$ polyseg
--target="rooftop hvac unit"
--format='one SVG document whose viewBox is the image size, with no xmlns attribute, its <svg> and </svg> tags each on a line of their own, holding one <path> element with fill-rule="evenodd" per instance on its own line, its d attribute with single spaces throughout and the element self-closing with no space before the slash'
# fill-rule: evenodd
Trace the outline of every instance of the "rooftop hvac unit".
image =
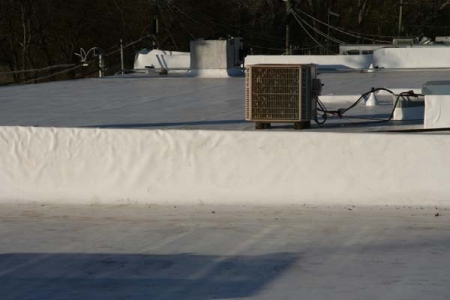
<svg viewBox="0 0 450 300">
<path fill-rule="evenodd" d="M 316 65 L 253 65 L 246 68 L 246 120 L 256 122 L 256 129 L 263 129 L 270 128 L 270 123 L 294 123 L 294 129 L 310 128 L 310 121 L 316 117 L 316 96 L 320 95 L 321 84 L 319 79 L 316 79 L 317 71 Z"/>
</svg>

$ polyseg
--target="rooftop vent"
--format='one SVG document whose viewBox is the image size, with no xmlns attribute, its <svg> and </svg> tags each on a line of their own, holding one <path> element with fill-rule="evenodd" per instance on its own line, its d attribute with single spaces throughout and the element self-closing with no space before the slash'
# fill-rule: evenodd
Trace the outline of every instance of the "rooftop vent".
<svg viewBox="0 0 450 300">
<path fill-rule="evenodd" d="M 393 45 L 396 47 L 412 47 L 415 43 L 414 39 L 412 38 L 397 38 L 393 39 Z"/>
</svg>

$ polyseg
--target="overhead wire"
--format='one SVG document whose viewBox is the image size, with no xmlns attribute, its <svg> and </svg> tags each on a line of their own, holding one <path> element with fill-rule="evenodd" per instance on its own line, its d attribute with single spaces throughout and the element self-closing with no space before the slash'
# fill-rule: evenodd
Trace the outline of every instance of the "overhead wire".
<svg viewBox="0 0 450 300">
<path fill-rule="evenodd" d="M 181 20 L 179 21 L 181 22 L 179 22 L 181 26 L 191 37 L 192 38 L 195 40 L 196 38 L 187 28 Z M 175 15 L 175 13 L 172 7 L 171 6 L 170 2 L 167 0 L 166 2 L 167 6 L 172 14 L 174 17 Z"/>
<path fill-rule="evenodd" d="M 351 33 L 364 37 L 364 36 L 368 37 L 368 39 L 372 40 L 372 37 L 383 38 L 412 38 L 409 36 L 394 36 L 380 35 L 364 33 L 360 33 L 349 29 L 345 29 L 345 30 L 341 28 L 334 26 L 333 27 L 349 32 L 347 33 Z"/>
<path fill-rule="evenodd" d="M 27 80 L 20 84 L 26 84 L 34 82 L 41 81 L 47 79 L 66 73 L 76 70 L 83 66 L 83 64 L 76 65 L 74 64 L 62 64 L 60 65 L 56 65 L 38 69 L 21 70 L 8 72 L 1 72 L 0 75 L 21 74 L 19 73 L 36 72 L 50 70 L 57 68 L 65 67 L 69 67 L 69 68 L 49 75 L 35 78 Z M 150 37 L 154 39 L 159 45 L 158 41 L 154 35 L 147 35 L 140 38 L 123 46 L 122 49 L 124 49 L 136 44 L 145 39 Z M 105 58 L 121 51 L 120 47 L 119 49 L 113 51 L 105 54 L 104 55 Z M 92 61 L 84 62 L 90 64 L 95 60 L 90 60 Z"/>
<path fill-rule="evenodd" d="M 308 50 L 320 48 L 322 46 L 317 45 L 316 46 L 306 47 L 301 48 L 299 47 L 293 47 L 293 50 L 303 51 Z"/>
<path fill-rule="evenodd" d="M 331 25 L 318 19 L 307 13 L 302 10 L 298 9 L 299 12 L 320 23 L 334 30 L 353 37 L 370 41 L 373 41 L 385 43 L 391 43 L 390 41 L 374 39 L 370 38 L 366 38 L 362 36 L 361 35 L 361 34 L 356 35 L 341 29 L 337 27 Z"/>
<path fill-rule="evenodd" d="M 47 79 L 54 77 L 58 75 L 59 75 L 70 72 L 75 70 L 78 69 L 84 65 L 81 64 L 76 66 L 75 67 L 60 71 L 47 76 L 40 77 L 28 80 L 24 82 L 22 82 L 22 84 L 26 84 L 30 83 Z"/>
<path fill-rule="evenodd" d="M 35 78 L 27 80 L 21 83 L 22 84 L 26 84 L 44 80 L 47 79 L 66 73 L 76 70 L 82 67 L 83 67 L 84 64 L 74 65 L 76 64 L 69 64 L 65 65 L 59 65 L 51 66 L 44 68 L 40 69 L 30 70 L 17 71 L 0 73 L 0 75 L 10 73 L 15 73 L 34 72 L 39 71 L 50 70 L 54 68 L 66 66 L 71 68 L 63 70 L 57 72 L 49 75 Z M 124 48 L 129 47 L 150 36 L 145 36 L 135 41 L 130 43 L 122 47 Z M 120 49 L 117 50 L 106 54 L 105 53 L 104 57 L 120 52 Z M 93 62 L 95 60 L 89 60 L 91 61 L 83 62 L 89 64 Z"/>
<path fill-rule="evenodd" d="M 284 51 L 287 49 L 283 48 L 276 48 L 261 46 L 253 44 L 251 44 L 247 43 L 248 46 L 257 48 L 271 50 L 280 51 Z M 316 46 L 300 48 L 301 47 L 294 47 L 293 50 L 300 50 L 298 51 L 306 50 L 317 49 L 315 48 L 322 47 L 317 45 Z"/>
<path fill-rule="evenodd" d="M 332 37 L 324 33 L 315 27 L 309 24 L 303 19 L 294 12 L 296 11 L 292 11 L 292 13 L 296 15 L 300 20 L 301 21 L 310 28 L 314 31 L 321 35 L 327 39 L 331 41 L 335 42 L 339 44 L 343 44 L 346 43 L 338 39 Z"/>
<path fill-rule="evenodd" d="M 328 51 L 331 52 L 333 52 L 328 49 L 328 48 L 323 45 L 312 36 L 307 30 L 302 23 L 297 17 L 296 14 L 293 14 L 294 17 L 297 21 L 304 31 L 314 42 L 318 44 L 318 46 L 319 46 Z"/>
<path fill-rule="evenodd" d="M 159 45 L 159 42 L 157 38 L 152 34 L 151 35 L 147 35 L 140 38 L 123 46 L 122 49 L 124 49 L 136 44 L 143 40 L 147 38 L 153 38 Z M 121 51 L 120 47 L 119 49 L 113 51 L 108 53 L 104 54 L 104 57 L 108 57 L 108 56 L 112 55 Z"/>
<path fill-rule="evenodd" d="M 0 72 L 0 76 L 7 75 L 20 74 L 25 73 L 38 72 L 55 69 L 56 68 L 63 68 L 75 66 L 75 64 L 59 64 L 61 65 L 56 65 L 45 67 L 46 68 L 35 69 L 21 70 L 4 72 Z"/>
<path fill-rule="evenodd" d="M 199 19 L 205 19 L 209 22 L 227 30 L 231 30 L 233 32 L 237 30 L 242 30 L 246 31 L 246 28 L 241 28 L 237 25 L 227 24 L 213 20 L 209 16 L 197 11 L 193 14 L 199 16 L 199 18 L 194 18 L 190 15 L 185 12 L 172 2 L 170 5 L 173 12 L 173 9 L 177 10 L 181 14 L 193 23 L 199 26 L 204 26 L 204 22 L 200 22 Z M 276 51 L 284 51 L 285 49 L 282 45 L 284 45 L 284 40 L 279 37 L 276 37 L 272 35 L 258 32 L 252 32 L 252 36 L 254 40 L 264 42 L 268 42 L 272 44 L 280 45 L 278 49 L 278 46 L 272 47 L 265 46 L 246 43 L 246 45 L 250 45 L 252 47 L 260 49 L 264 49 Z M 190 33 L 191 37 L 193 35 Z M 278 15 L 279 13 L 275 14 Z"/>
<path fill-rule="evenodd" d="M 240 28 L 239 25 L 235 25 L 227 23 L 220 22 L 211 18 L 211 17 L 205 14 L 198 11 L 194 12 L 200 18 L 195 19 L 191 16 L 180 9 L 176 4 L 172 3 L 171 6 L 177 10 L 186 17 L 194 23 L 198 25 L 205 26 L 204 22 L 200 22 L 199 19 L 203 19 L 210 23 L 215 24 L 222 28 L 233 31 L 238 30 L 249 30 L 245 28 Z M 258 39 L 266 41 L 275 42 L 283 45 L 283 39 L 278 36 L 276 36 L 269 34 L 258 32 L 251 32 L 255 36 L 259 36 Z"/>
<path fill-rule="evenodd" d="M 172 34 L 168 23 L 165 18 L 163 14 L 161 14 L 162 19 L 164 24 L 165 24 L 167 31 L 176 49 L 177 51 L 178 49 L 178 47 Z M 162 11 L 159 1 L 156 1 L 159 11 Z"/>
</svg>

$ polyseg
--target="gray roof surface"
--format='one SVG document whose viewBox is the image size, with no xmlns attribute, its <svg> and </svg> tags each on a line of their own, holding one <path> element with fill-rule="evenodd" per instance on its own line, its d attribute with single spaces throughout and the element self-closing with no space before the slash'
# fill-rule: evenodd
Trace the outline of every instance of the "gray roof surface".
<svg viewBox="0 0 450 300">
<path fill-rule="evenodd" d="M 97 206 L 67 206 L 43 205 L 39 204 L 25 205 L 0 205 L 0 287 L 2 299 L 43 300 L 164 299 L 187 299 L 195 300 L 218 299 L 331 299 L 339 300 L 364 299 L 450 299 L 450 242 L 448 238 L 450 215 L 442 207 L 311 207 L 301 205 L 280 207 L 210 206 Z"/>
<path fill-rule="evenodd" d="M 254 124 L 246 122 L 244 116 L 244 78 L 207 79 L 197 78 L 188 78 L 173 75 L 168 77 L 137 75 L 127 75 L 102 78 L 5 87 L 0 88 L 0 126 L 79 127 L 120 128 L 139 128 L 160 129 L 164 128 L 181 129 L 250 130 L 254 129 Z M 421 88 L 422 84 L 428 81 L 450 79 L 450 71 L 439 70 L 433 71 L 397 71 L 389 72 L 381 70 L 373 73 L 346 72 L 338 73 L 323 73 L 319 76 L 324 84 L 323 95 L 356 95 L 368 91 L 373 87 L 383 87 L 401 89 Z M 392 109 L 392 99 L 386 96 L 379 107 L 367 107 L 362 104 L 347 113 L 350 117 L 358 116 L 362 118 L 330 120 L 328 130 L 344 124 L 346 129 L 351 122 L 368 121 L 363 118 L 379 119 L 388 117 Z M 378 126 L 352 125 L 349 130 L 373 130 L 386 125 L 399 127 L 406 124 L 411 129 L 410 123 L 376 124 Z M 347 107 L 350 103 L 344 103 L 340 102 L 328 103 L 329 109 Z M 339 130 L 346 130 L 340 126 Z"/>
</svg>

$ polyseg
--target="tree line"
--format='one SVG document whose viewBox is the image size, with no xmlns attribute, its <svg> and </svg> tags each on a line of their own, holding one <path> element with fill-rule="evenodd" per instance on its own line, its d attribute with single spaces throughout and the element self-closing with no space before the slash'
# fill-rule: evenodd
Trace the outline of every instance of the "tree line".
<svg viewBox="0 0 450 300">
<path fill-rule="evenodd" d="M 88 67 L 78 68 L 65 73 L 56 68 L 39 72 L 17 73 L 5 75 L 5 72 L 36 69 L 57 65 L 80 64 L 80 59 L 75 54 L 82 48 L 87 50 L 93 47 L 99 47 L 106 53 L 115 52 L 106 59 L 107 74 L 112 74 L 120 70 L 120 57 L 117 52 L 120 38 L 126 44 L 152 34 L 157 33 L 157 46 L 164 50 L 189 51 L 189 41 L 193 39 L 243 36 L 247 51 L 256 54 L 283 54 L 285 50 L 285 25 L 290 24 L 290 42 L 294 54 L 328 54 L 337 52 L 339 43 L 373 43 L 392 42 L 392 38 L 399 36 L 410 37 L 430 37 L 450 35 L 450 0 L 342 0 L 338 1 L 324 0 L 225 0 L 80 0 L 72 1 L 50 0 L 0 0 L 0 82 L 17 83 L 47 75 L 62 73 L 47 80 L 95 76 L 98 66 L 94 63 Z M 155 47 L 153 39 L 143 39 L 125 50 L 126 67 L 131 69 L 136 50 Z M 399 29 L 400 10 L 402 23 Z M 290 2 L 290 10 L 285 6 Z"/>
</svg>

